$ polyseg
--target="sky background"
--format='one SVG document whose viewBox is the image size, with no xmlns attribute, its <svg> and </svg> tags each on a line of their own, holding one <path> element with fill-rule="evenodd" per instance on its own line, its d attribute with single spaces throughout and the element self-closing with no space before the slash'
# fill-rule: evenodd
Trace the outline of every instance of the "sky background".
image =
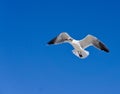
<svg viewBox="0 0 120 94">
<path fill-rule="evenodd" d="M 120 94 L 120 41 L 120 1 L 112 0 L 58 0 L 1 0 L 0 3 L 0 94 Z M 72 37 L 76 39 L 80 39 L 84 38 L 87 34 L 91 34 L 97 37 L 106 44 L 109 49 L 110 49 L 110 53 L 106 53 L 90 47 L 87 49 L 90 53 L 89 57 L 85 59 L 80 59 L 73 55 L 71 51 L 73 50 L 72 46 L 68 44 L 61 45 L 55 46 L 48 46 L 46 43 L 54 37 L 64 31 L 68 32 Z"/>
</svg>

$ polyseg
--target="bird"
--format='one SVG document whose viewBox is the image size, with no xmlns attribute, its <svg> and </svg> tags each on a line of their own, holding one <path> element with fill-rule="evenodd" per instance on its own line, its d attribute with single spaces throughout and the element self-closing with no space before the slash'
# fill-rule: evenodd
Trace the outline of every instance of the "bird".
<svg viewBox="0 0 120 94">
<path fill-rule="evenodd" d="M 84 59 L 84 58 L 88 57 L 89 53 L 90 52 L 85 49 L 89 47 L 92 46 L 93 46 L 98 49 L 108 53 L 109 52 L 111 52 L 109 50 L 102 41 L 101 41 L 96 37 L 90 34 L 89 34 L 86 36 L 84 36 L 86 37 L 80 40 L 77 40 L 73 38 L 66 32 L 61 32 L 59 35 L 50 40 L 47 44 L 49 45 L 65 43 L 68 43 L 72 45 L 74 49 L 72 50 L 73 54 L 80 58 L 80 59 Z"/>
</svg>

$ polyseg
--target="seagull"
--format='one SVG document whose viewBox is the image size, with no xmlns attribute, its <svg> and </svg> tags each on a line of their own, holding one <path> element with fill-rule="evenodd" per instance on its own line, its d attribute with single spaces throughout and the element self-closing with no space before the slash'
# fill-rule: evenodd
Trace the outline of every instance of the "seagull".
<svg viewBox="0 0 120 94">
<path fill-rule="evenodd" d="M 85 49 L 88 48 L 89 46 L 93 46 L 99 49 L 100 50 L 102 50 L 108 53 L 109 51 L 109 50 L 98 38 L 94 36 L 89 34 L 84 38 L 81 40 L 76 40 L 71 37 L 67 32 L 63 32 L 61 33 L 57 36 L 48 42 L 48 45 L 57 44 L 64 43 L 68 43 L 72 45 L 74 49 L 72 50 L 73 54 L 82 59 L 86 58 L 89 54 L 89 52 Z"/>
</svg>

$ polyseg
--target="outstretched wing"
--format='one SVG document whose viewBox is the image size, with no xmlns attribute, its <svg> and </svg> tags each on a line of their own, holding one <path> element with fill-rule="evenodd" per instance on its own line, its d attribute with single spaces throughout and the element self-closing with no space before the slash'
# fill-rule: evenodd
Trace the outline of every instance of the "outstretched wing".
<svg viewBox="0 0 120 94">
<path fill-rule="evenodd" d="M 53 44 L 57 44 L 62 43 L 66 41 L 68 41 L 66 40 L 70 38 L 70 37 L 66 32 L 62 32 L 64 33 L 61 33 L 57 36 L 48 42 L 49 45 Z"/>
<path fill-rule="evenodd" d="M 97 48 L 106 52 L 109 52 L 109 49 L 99 40 L 94 36 L 90 35 L 88 35 L 83 39 L 79 41 L 79 42 L 82 48 L 84 49 L 90 46 L 93 46 Z"/>
</svg>

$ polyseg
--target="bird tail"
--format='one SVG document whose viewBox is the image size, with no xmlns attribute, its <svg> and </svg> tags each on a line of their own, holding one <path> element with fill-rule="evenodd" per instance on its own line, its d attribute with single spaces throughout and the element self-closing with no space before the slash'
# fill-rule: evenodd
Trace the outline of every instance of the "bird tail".
<svg viewBox="0 0 120 94">
<path fill-rule="evenodd" d="M 74 50 L 72 50 L 73 54 L 82 59 L 86 58 L 89 54 L 89 52 L 84 50 L 85 51 L 78 52 L 80 51 Z"/>
</svg>

